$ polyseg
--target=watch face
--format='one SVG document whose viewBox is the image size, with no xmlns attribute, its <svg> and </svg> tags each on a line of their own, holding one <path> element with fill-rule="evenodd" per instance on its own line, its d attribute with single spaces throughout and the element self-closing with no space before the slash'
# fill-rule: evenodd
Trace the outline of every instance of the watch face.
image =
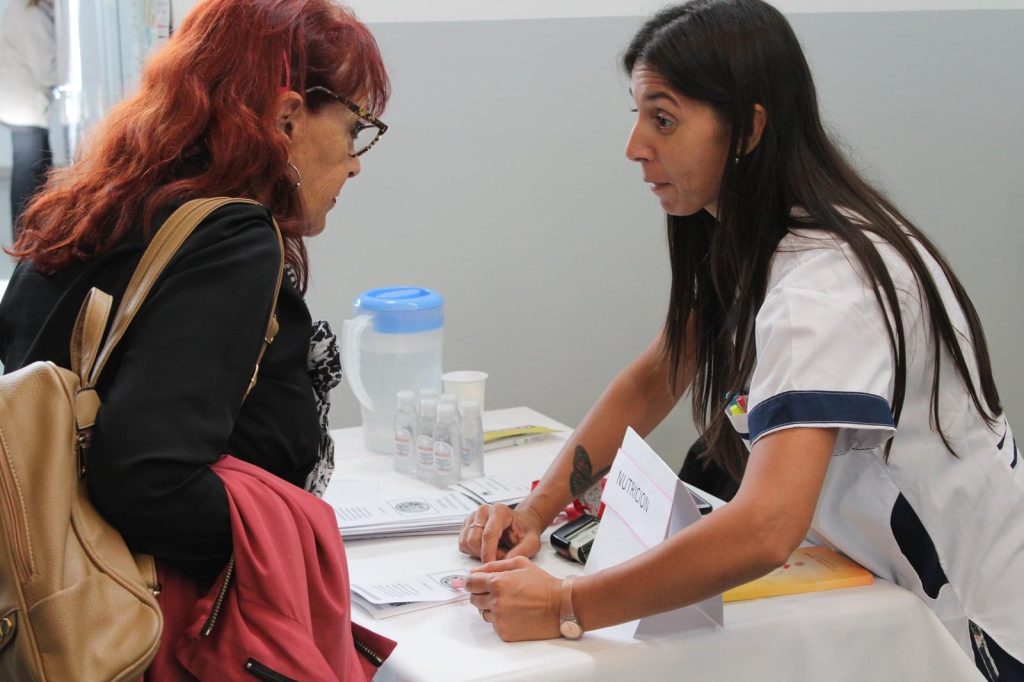
<svg viewBox="0 0 1024 682">
<path fill-rule="evenodd" d="M 561 635 L 565 638 L 574 640 L 579 639 L 582 635 L 582 630 L 579 624 L 573 619 L 571 620 L 565 620 L 561 621 L 559 628 Z"/>
</svg>

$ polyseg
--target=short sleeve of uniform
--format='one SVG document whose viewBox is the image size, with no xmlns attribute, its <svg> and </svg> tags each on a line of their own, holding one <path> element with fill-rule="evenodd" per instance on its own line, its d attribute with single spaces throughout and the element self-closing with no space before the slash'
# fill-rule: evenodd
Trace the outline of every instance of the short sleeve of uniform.
<svg viewBox="0 0 1024 682">
<path fill-rule="evenodd" d="M 838 428 L 835 455 L 856 449 L 873 449 L 884 443 L 896 432 L 890 405 L 895 368 L 885 319 L 868 284 L 841 249 L 836 248 L 802 261 L 770 288 L 756 319 L 757 364 L 749 387 L 747 425 L 752 446 L 760 437 L 786 428 L 801 427 Z"/>
</svg>

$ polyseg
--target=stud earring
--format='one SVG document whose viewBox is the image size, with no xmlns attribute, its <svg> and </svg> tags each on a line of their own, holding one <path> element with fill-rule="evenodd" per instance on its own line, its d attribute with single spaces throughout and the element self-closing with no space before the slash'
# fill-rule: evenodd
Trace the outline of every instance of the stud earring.
<svg viewBox="0 0 1024 682">
<path fill-rule="evenodd" d="M 293 183 L 293 189 L 297 190 L 301 188 L 301 175 L 298 169 L 294 164 L 289 161 L 287 164 L 291 170 L 295 172 L 295 179 Z"/>
<path fill-rule="evenodd" d="M 738 146 L 735 152 L 735 155 L 733 160 L 735 165 L 739 165 L 740 162 L 745 153 L 746 144 L 741 142 Z"/>
</svg>

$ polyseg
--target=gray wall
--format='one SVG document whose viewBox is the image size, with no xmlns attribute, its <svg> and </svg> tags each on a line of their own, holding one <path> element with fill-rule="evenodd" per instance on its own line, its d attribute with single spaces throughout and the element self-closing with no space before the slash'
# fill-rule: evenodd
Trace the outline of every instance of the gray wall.
<svg viewBox="0 0 1024 682">
<path fill-rule="evenodd" d="M 313 313 L 339 324 L 358 291 L 390 283 L 414 283 L 439 289 L 447 299 L 445 368 L 489 371 L 488 408 L 529 405 L 573 426 L 577 423 L 608 382 L 657 333 L 666 307 L 669 276 L 662 215 L 623 149 L 631 121 L 626 82 L 615 61 L 641 19 L 583 19 L 374 25 L 393 79 L 394 97 L 385 119 L 393 128 L 365 160 L 362 175 L 348 185 L 324 235 L 311 242 L 314 280 L 309 300 Z M 1024 345 L 1024 313 L 1018 301 L 1020 264 L 1024 259 L 1024 195 L 1016 189 L 1024 174 L 1024 100 L 1019 73 L 1024 64 L 1024 10 L 896 13 L 800 14 L 790 17 L 814 70 L 826 119 L 842 139 L 858 166 L 889 191 L 899 206 L 937 241 L 959 272 L 984 321 L 1006 409 L 1019 420 L 1024 409 L 1024 370 L 1016 354 Z M 654 447 L 676 464 L 695 434 L 683 404 L 653 436 Z M 333 425 L 358 424 L 356 404 L 344 384 L 334 395 Z"/>
<path fill-rule="evenodd" d="M 0 180 L 6 181 L 8 176 L 11 164 L 11 139 L 9 130 L 0 125 Z M 2 16 L 7 4 L 7 0 L 0 0 L 0 16 Z M 0 96 L 3 96 L 1 92 Z"/>
</svg>

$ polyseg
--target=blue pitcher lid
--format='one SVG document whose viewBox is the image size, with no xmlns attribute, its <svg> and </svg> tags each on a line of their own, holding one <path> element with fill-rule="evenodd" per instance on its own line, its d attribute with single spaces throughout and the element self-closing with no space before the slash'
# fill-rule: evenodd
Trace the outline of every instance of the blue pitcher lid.
<svg viewBox="0 0 1024 682">
<path fill-rule="evenodd" d="M 354 301 L 355 314 L 372 314 L 374 332 L 392 334 L 423 332 L 441 328 L 443 324 L 443 297 L 438 293 L 426 288 L 411 286 L 397 286 L 372 289 L 360 294 Z"/>
</svg>

